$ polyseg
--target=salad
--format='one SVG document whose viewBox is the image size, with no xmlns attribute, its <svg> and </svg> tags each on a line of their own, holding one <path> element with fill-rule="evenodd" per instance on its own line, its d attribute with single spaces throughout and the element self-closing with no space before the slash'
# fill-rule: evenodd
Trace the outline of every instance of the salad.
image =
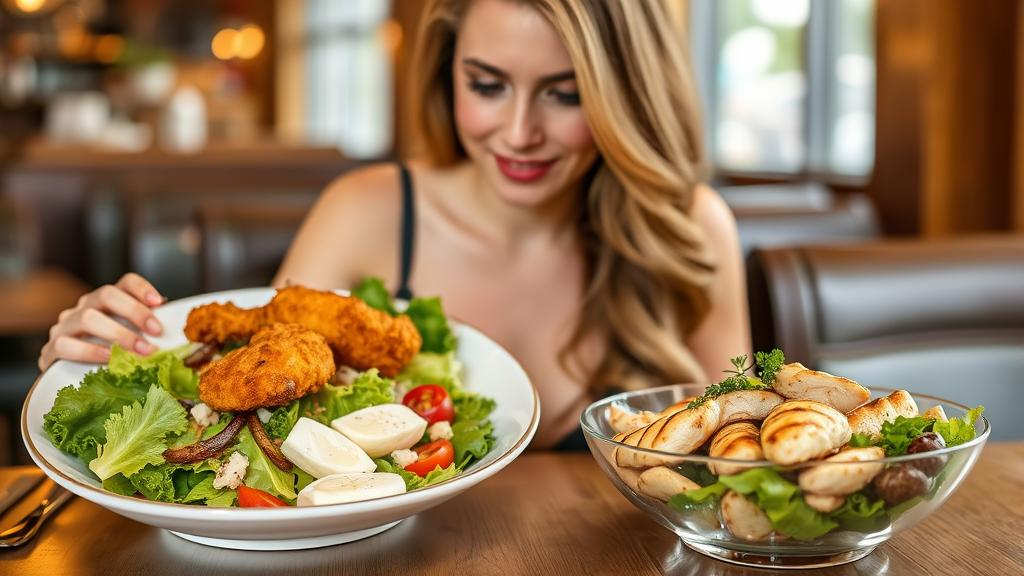
<svg viewBox="0 0 1024 576">
<path fill-rule="evenodd" d="M 401 365 L 355 369 L 331 361 L 331 348 L 345 345 L 309 333 L 330 331 L 307 320 L 299 320 L 314 329 L 293 325 L 257 332 L 252 341 L 198 342 L 141 357 L 114 345 L 108 365 L 87 373 L 78 385 L 60 389 L 52 408 L 44 417 L 43 430 L 57 448 L 83 461 L 108 491 L 164 502 L 222 507 L 265 507 L 330 504 L 368 499 L 423 488 L 455 477 L 494 448 L 495 439 L 490 416 L 496 402 L 461 388 L 461 365 L 455 356 L 457 342 L 437 298 L 414 298 L 400 314 L 380 279 L 368 278 L 351 293 L 374 310 L 361 305 L 353 314 L 372 314 L 415 325 L 415 349 Z M 301 387 L 286 402 L 267 402 L 248 377 L 278 360 L 285 368 L 311 356 L 305 352 L 281 359 L 282 346 L 321 346 L 331 374 L 325 383 L 322 370 L 309 373 L 314 381 L 306 393 Z M 255 357 L 256 367 L 232 374 L 230 395 L 259 398 L 259 408 L 230 411 L 213 409 L 203 398 L 213 398 L 208 380 L 247 354 Z M 216 304 L 239 313 L 249 313 L 230 304 Z M 286 389 L 294 391 L 297 383 L 285 378 Z M 327 294 L 303 289 L 321 299 Z"/>
<path fill-rule="evenodd" d="M 837 530 L 868 532 L 882 530 L 916 504 L 932 498 L 951 469 L 948 453 L 888 463 L 887 457 L 922 454 L 969 442 L 975 438 L 975 423 L 984 409 L 980 405 L 958 418 L 947 418 L 941 404 L 920 413 L 912 396 L 903 389 L 873 400 L 869 391 L 852 380 L 809 369 L 798 363 L 787 364 L 781 350 L 757 354 L 751 363 L 744 357 L 732 359 L 735 370 L 720 382 L 708 387 L 701 396 L 686 399 L 658 413 L 634 410 L 620 404 L 610 404 L 607 416 L 619 444 L 609 458 L 616 474 L 635 492 L 660 504 L 708 530 L 723 528 L 737 539 L 750 542 L 783 540 L 813 541 Z M 705 463 L 637 450 L 629 447 L 647 448 L 680 454 L 702 454 L 719 459 Z"/>
</svg>

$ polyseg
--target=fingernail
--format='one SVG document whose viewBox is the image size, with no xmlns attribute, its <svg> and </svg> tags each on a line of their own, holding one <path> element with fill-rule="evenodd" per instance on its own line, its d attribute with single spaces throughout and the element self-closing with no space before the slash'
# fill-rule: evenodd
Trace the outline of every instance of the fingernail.
<svg viewBox="0 0 1024 576">
<path fill-rule="evenodd" d="M 155 336 L 161 334 L 162 330 L 162 326 L 159 321 L 154 318 L 148 318 L 145 323 L 145 328 L 148 333 Z"/>
<path fill-rule="evenodd" d="M 149 343 L 143 340 L 138 340 L 135 345 L 134 348 L 137 353 L 144 355 L 148 355 L 154 351 L 155 351 L 155 347 Z"/>
<path fill-rule="evenodd" d="M 99 362 L 106 362 L 110 360 L 111 350 L 108 348 L 103 348 L 99 355 Z"/>
<path fill-rule="evenodd" d="M 150 291 L 145 296 L 147 303 L 154 306 L 159 305 L 163 303 L 163 298 L 159 294 L 154 291 Z"/>
</svg>

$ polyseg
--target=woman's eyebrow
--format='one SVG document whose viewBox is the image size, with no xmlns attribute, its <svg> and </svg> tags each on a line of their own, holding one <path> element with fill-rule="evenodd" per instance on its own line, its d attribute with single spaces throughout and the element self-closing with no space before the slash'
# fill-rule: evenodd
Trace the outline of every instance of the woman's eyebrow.
<svg viewBox="0 0 1024 576">
<path fill-rule="evenodd" d="M 462 60 L 464 65 L 478 68 L 485 72 L 501 78 L 508 78 L 508 74 L 500 68 L 471 57 L 467 57 Z M 575 72 L 572 70 L 568 70 L 544 76 L 540 79 L 541 83 L 546 84 L 575 79 Z"/>
</svg>

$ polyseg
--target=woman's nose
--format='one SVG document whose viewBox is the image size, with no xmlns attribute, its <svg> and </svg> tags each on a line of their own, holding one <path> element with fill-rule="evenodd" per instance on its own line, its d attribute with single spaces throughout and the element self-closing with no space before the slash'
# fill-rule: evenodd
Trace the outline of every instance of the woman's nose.
<svg viewBox="0 0 1024 576">
<path fill-rule="evenodd" d="M 542 125 L 536 117 L 537 113 L 529 99 L 521 98 L 515 102 L 509 122 L 506 128 L 505 142 L 510 148 L 518 150 L 533 148 L 543 143 L 544 137 Z"/>
</svg>

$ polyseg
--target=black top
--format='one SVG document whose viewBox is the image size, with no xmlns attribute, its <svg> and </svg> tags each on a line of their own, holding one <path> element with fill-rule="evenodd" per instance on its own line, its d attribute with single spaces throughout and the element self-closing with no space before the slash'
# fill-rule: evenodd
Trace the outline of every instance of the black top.
<svg viewBox="0 0 1024 576">
<path fill-rule="evenodd" d="M 415 201 L 411 174 L 406 165 L 399 163 L 402 193 L 402 228 L 401 226 L 399 285 L 395 293 L 396 298 L 407 300 L 412 299 L 412 292 L 409 286 L 411 268 L 414 255 L 415 233 Z"/>
<path fill-rule="evenodd" d="M 394 297 L 407 300 L 411 299 L 413 295 L 409 285 L 415 245 L 415 200 L 411 173 L 406 165 L 398 164 L 402 191 L 402 219 L 401 224 L 399 284 Z M 564 451 L 584 451 L 588 448 L 581 429 L 578 428 L 565 438 L 555 449 Z"/>
</svg>

